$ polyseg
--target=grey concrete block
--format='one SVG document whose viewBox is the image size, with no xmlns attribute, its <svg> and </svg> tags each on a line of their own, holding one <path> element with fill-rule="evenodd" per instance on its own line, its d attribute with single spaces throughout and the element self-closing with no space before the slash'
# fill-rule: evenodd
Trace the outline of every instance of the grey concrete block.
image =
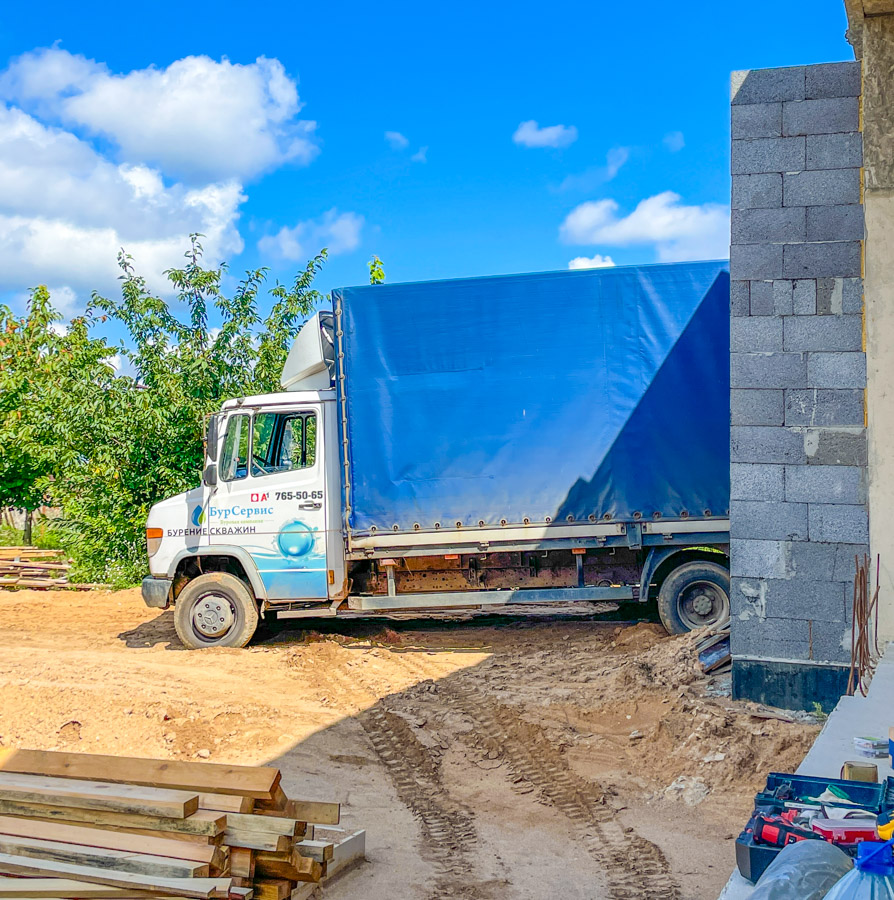
<svg viewBox="0 0 894 900">
<path fill-rule="evenodd" d="M 845 621 L 835 623 L 816 620 L 811 623 L 810 644 L 810 658 L 818 662 L 849 662 L 851 637 L 849 624 Z"/>
<path fill-rule="evenodd" d="M 736 105 L 731 106 L 731 133 L 733 139 L 743 139 L 773 137 L 782 136 L 782 102 L 775 103 Z"/>
<path fill-rule="evenodd" d="M 806 460 L 803 435 L 796 431 L 780 427 L 740 426 L 731 426 L 731 463 L 803 464 Z"/>
<path fill-rule="evenodd" d="M 829 243 L 790 244 L 784 245 L 784 259 L 782 277 L 798 279 L 813 277 L 855 277 L 861 274 L 861 246 L 859 242 L 833 242 Z M 768 257 L 764 260 L 767 270 L 773 266 L 775 260 Z M 756 267 L 761 263 L 760 259 L 749 260 Z M 774 249 L 780 245 L 768 245 L 768 249 Z"/>
<path fill-rule="evenodd" d="M 805 167 L 809 170 L 854 168 L 859 169 L 862 165 L 863 156 L 862 143 L 862 133 L 855 133 L 812 135 L 806 137 L 806 148 Z"/>
<path fill-rule="evenodd" d="M 730 536 L 739 539 L 774 540 L 808 540 L 808 504 L 801 503 L 730 500 Z"/>
<path fill-rule="evenodd" d="M 730 545 L 731 577 L 772 578 L 786 578 L 788 572 L 786 553 L 787 542 L 779 541 L 757 540 L 731 540 Z"/>
<path fill-rule="evenodd" d="M 736 352 L 761 351 L 781 351 L 783 347 L 783 318 L 778 316 L 768 316 L 762 317 L 753 316 L 731 319 L 731 351 Z"/>
<path fill-rule="evenodd" d="M 844 623 L 845 613 L 845 585 L 837 582 L 826 582 L 818 580 L 797 578 L 789 580 L 777 579 L 767 579 L 766 588 L 766 611 L 768 619 L 782 619 L 789 618 L 810 620 L 816 622 Z M 830 560 L 834 556 L 833 552 L 829 552 Z"/>
<path fill-rule="evenodd" d="M 869 544 L 856 544 L 840 543 L 835 545 L 835 560 L 831 580 L 841 582 L 849 585 L 853 584 L 856 573 L 856 565 L 855 556 L 862 560 L 865 555 L 869 555 Z"/>
<path fill-rule="evenodd" d="M 771 244 L 767 245 L 757 244 L 738 245 L 732 244 L 730 252 L 730 267 L 731 277 L 738 280 L 742 279 L 757 280 L 783 277 L 783 244 Z M 849 272 L 836 272 L 831 274 L 853 274 Z"/>
<path fill-rule="evenodd" d="M 731 353 L 731 386 L 735 388 L 788 388 L 807 387 L 806 354 L 794 353 Z"/>
<path fill-rule="evenodd" d="M 782 206 L 782 175 L 778 173 L 732 175 L 732 209 L 749 208 L 777 208 Z"/>
<path fill-rule="evenodd" d="M 779 243 L 803 241 L 807 239 L 806 210 L 802 207 L 786 207 L 775 209 L 733 209 L 731 215 L 731 239 L 734 244 L 742 243 L 746 244 Z"/>
<path fill-rule="evenodd" d="M 805 66 L 780 68 L 748 70 L 733 72 L 731 76 L 731 104 L 736 105 L 805 99 L 806 95 L 806 87 Z"/>
<path fill-rule="evenodd" d="M 775 312 L 773 281 L 752 281 L 750 284 L 750 314 L 753 316 L 772 316 Z"/>
<path fill-rule="evenodd" d="M 806 208 L 806 241 L 847 241 L 862 240 L 864 235 L 863 206 L 858 204 L 811 207 Z"/>
<path fill-rule="evenodd" d="M 816 503 L 809 503 L 809 533 L 811 540 L 822 542 L 863 543 L 868 542 L 868 514 L 865 507 L 858 505 L 847 505 Z"/>
<path fill-rule="evenodd" d="M 768 138 L 732 141 L 731 158 L 731 175 L 790 172 L 804 170 L 806 162 L 806 143 L 804 137 L 787 137 L 785 138 Z"/>
<path fill-rule="evenodd" d="M 791 280 L 780 279 L 773 281 L 773 292 L 774 314 L 778 316 L 787 316 L 793 314 L 793 283 Z"/>
<path fill-rule="evenodd" d="M 733 389 L 731 393 L 731 425 L 782 425 L 784 420 L 784 392 L 780 390 L 764 389 L 751 390 Z"/>
<path fill-rule="evenodd" d="M 863 301 L 862 278 L 826 278 L 817 280 L 817 313 L 821 315 L 862 315 Z"/>
<path fill-rule="evenodd" d="M 861 64 L 857 61 L 842 62 L 812 65 L 805 67 L 805 94 L 808 99 L 831 97 L 859 97 L 861 92 Z"/>
<path fill-rule="evenodd" d="M 816 281 L 812 279 L 801 279 L 793 282 L 793 313 L 796 315 L 814 315 L 816 312 Z"/>
<path fill-rule="evenodd" d="M 821 206 L 851 204 L 860 204 L 860 169 L 827 169 L 823 170 L 795 171 L 791 170 L 783 176 L 783 206 Z"/>
<path fill-rule="evenodd" d="M 731 499 L 742 500 L 775 501 L 785 501 L 784 465 L 777 465 L 732 463 L 730 471 Z"/>
<path fill-rule="evenodd" d="M 833 581 L 835 558 L 835 549 L 838 545 L 809 542 L 795 541 L 783 543 L 785 566 L 785 571 L 783 577 L 796 580 Z M 768 572 L 766 577 L 777 577 Z"/>
<path fill-rule="evenodd" d="M 836 353 L 812 352 L 807 355 L 807 386 L 821 388 L 864 388 L 866 384 L 866 360 L 864 352 Z"/>
<path fill-rule="evenodd" d="M 731 386 L 735 388 L 788 388 L 807 387 L 806 354 L 786 353 L 731 353 Z"/>
<path fill-rule="evenodd" d="M 735 317 L 740 316 L 748 316 L 750 313 L 750 297 L 749 282 L 745 281 L 732 281 L 730 289 L 730 308 L 731 316 Z"/>
<path fill-rule="evenodd" d="M 856 132 L 859 128 L 859 101 L 857 97 L 843 97 L 841 98 L 828 98 L 789 102 L 783 103 L 783 135 L 792 136 Z"/>
<path fill-rule="evenodd" d="M 863 310 L 863 285 L 862 278 L 843 278 L 842 291 L 842 312 L 846 314 L 862 314 Z"/>
<path fill-rule="evenodd" d="M 867 466 L 867 445 L 865 429 L 838 430 L 825 428 L 808 428 L 804 435 L 804 446 L 807 463 L 811 465 L 840 465 L 862 467 Z"/>
<path fill-rule="evenodd" d="M 733 659 L 758 658 L 762 661 L 768 660 L 795 661 L 809 660 L 810 646 L 806 638 L 802 641 L 786 641 L 775 637 L 772 628 L 763 627 L 757 628 L 750 623 L 747 630 L 738 624 L 733 628 L 731 639 L 731 652 Z M 803 626 L 806 632 L 808 624 L 804 621 Z M 798 620 L 791 620 L 792 624 Z"/>
<path fill-rule="evenodd" d="M 804 425 L 809 426 L 862 426 L 864 421 L 864 392 L 860 390 L 842 390 L 810 388 L 785 391 L 785 412 L 784 424 L 788 426 Z"/>
<path fill-rule="evenodd" d="M 861 470 L 855 467 L 843 466 L 822 466 L 818 465 L 806 466 L 785 466 L 785 500 L 791 502 L 804 502 L 822 504 L 862 504 L 865 500 Z M 815 541 L 820 539 L 810 535 Z"/>
<path fill-rule="evenodd" d="M 784 318 L 784 350 L 789 351 L 856 351 L 862 349 L 862 316 L 793 316 Z"/>
</svg>

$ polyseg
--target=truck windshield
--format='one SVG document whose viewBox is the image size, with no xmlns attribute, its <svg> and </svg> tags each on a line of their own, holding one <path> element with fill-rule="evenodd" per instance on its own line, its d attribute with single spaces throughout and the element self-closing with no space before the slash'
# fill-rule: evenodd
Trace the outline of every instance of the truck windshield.
<svg viewBox="0 0 894 900">
<path fill-rule="evenodd" d="M 220 474 L 223 481 L 230 481 L 245 478 L 248 473 L 248 456 L 250 421 L 250 416 L 243 414 L 231 416 L 228 421 L 220 465 Z"/>
<path fill-rule="evenodd" d="M 287 413 L 260 413 L 254 417 L 254 435 L 252 453 L 252 473 L 255 477 L 313 466 L 315 461 L 316 427 L 316 416 L 312 413 L 291 412 Z"/>
</svg>

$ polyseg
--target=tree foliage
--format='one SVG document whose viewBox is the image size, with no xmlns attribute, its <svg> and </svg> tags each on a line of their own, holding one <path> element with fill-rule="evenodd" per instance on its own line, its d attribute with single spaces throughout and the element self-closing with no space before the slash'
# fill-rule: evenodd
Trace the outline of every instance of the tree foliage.
<svg viewBox="0 0 894 900">
<path fill-rule="evenodd" d="M 0 308 L 0 502 L 21 506 L 46 501 L 62 508 L 61 539 L 74 556 L 80 580 L 120 583 L 134 582 L 145 570 L 145 521 L 150 505 L 197 484 L 201 468 L 204 421 L 226 398 L 277 391 L 283 363 L 298 328 L 324 297 L 312 286 L 327 257 L 325 249 L 311 259 L 290 285 L 275 284 L 268 292 L 272 302 L 265 318 L 259 313 L 259 300 L 266 283 L 266 269 L 249 271 L 230 294 L 225 289 L 226 267 L 204 268 L 200 235 L 192 235 L 183 267 L 165 272 L 177 300 L 170 302 L 152 292 L 125 252 L 120 253 L 121 297 L 94 295 L 87 311 L 58 333 L 52 325 L 59 320 L 45 286 L 32 291 L 26 316 L 20 319 Z M 126 333 L 120 347 L 111 346 L 96 331 L 102 322 Z M 116 356 L 123 361 L 118 372 L 112 363 Z"/>
</svg>

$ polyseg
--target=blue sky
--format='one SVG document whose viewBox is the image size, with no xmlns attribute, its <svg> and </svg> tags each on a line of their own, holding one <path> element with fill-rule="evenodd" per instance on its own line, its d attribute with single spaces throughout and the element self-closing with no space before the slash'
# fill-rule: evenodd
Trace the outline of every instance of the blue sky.
<svg viewBox="0 0 894 900">
<path fill-rule="evenodd" d="M 0 295 L 15 301 L 29 285 L 48 282 L 69 313 L 82 307 L 91 289 L 114 290 L 114 247 L 123 243 L 155 284 L 159 270 L 176 263 L 189 230 L 207 231 L 209 254 L 229 259 L 233 273 L 262 264 L 284 281 L 324 242 L 334 251 L 318 286 L 364 283 L 369 255 L 381 255 L 390 281 L 566 268 L 576 258 L 617 264 L 726 255 L 728 204 L 728 86 L 730 70 L 851 59 L 842 0 L 755 0 L 748 4 L 640 2 L 634 6 L 612 3 L 486 4 L 458 1 L 445 7 L 431 4 L 175 3 L 6 4 L 0 30 Z"/>
</svg>

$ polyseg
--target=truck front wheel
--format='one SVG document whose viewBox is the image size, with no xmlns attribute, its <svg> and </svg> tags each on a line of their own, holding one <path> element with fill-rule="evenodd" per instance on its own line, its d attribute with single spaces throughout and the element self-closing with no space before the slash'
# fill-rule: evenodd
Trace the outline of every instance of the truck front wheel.
<svg viewBox="0 0 894 900">
<path fill-rule="evenodd" d="M 258 611 L 256 601 L 244 583 L 233 575 L 221 572 L 203 574 L 189 582 L 178 595 L 175 607 L 175 629 L 182 643 L 189 649 L 200 649 L 212 647 L 244 647 L 249 643 L 258 626 Z"/>
<path fill-rule="evenodd" d="M 682 634 L 706 626 L 717 624 L 730 615 L 730 578 L 728 570 L 719 564 L 701 560 L 697 560 L 682 565 L 670 572 L 662 584 L 658 596 L 658 609 L 661 621 L 670 634 Z"/>
</svg>

